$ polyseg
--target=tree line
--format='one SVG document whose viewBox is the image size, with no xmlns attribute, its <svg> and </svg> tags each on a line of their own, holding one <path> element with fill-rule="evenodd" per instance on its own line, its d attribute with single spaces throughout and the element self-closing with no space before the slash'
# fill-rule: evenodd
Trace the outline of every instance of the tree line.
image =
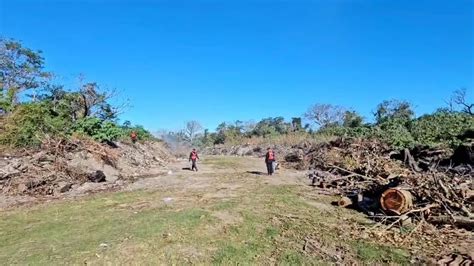
<svg viewBox="0 0 474 266">
<path fill-rule="evenodd" d="M 86 82 L 82 77 L 78 86 L 71 88 L 54 82 L 54 74 L 45 70 L 45 62 L 41 51 L 36 51 L 23 46 L 20 42 L 7 39 L 0 39 L 0 145 L 15 147 L 39 146 L 45 138 L 68 138 L 74 135 L 87 136 L 101 142 L 108 142 L 127 138 L 133 130 L 138 133 L 138 139 L 152 139 L 153 135 L 141 126 L 135 125 L 128 121 L 122 124 L 118 124 L 118 116 L 127 104 L 112 105 L 111 100 L 118 95 L 116 90 L 106 88 L 95 82 Z M 182 130 L 167 133 L 162 137 L 172 141 L 198 146 L 208 146 L 229 143 L 241 143 L 252 138 L 261 138 L 268 139 L 295 134 L 315 138 L 319 136 L 333 136 L 371 138 L 377 138 L 397 148 L 413 147 L 417 145 L 435 146 L 439 145 L 452 146 L 458 145 L 462 140 L 462 135 L 474 131 L 474 103 L 468 101 L 466 88 L 454 92 L 444 107 L 432 113 L 416 117 L 411 104 L 407 101 L 395 100 L 382 101 L 376 108 L 372 122 L 368 122 L 357 111 L 337 105 L 319 103 L 309 107 L 306 113 L 300 117 L 293 117 L 289 121 L 280 116 L 265 118 L 257 122 L 247 121 L 223 122 L 212 132 L 208 129 L 204 129 L 198 121 L 189 121 Z"/>
<path fill-rule="evenodd" d="M 0 39 L 0 144 L 13 147 L 30 147 L 39 146 L 45 139 L 56 138 L 68 138 L 74 135 L 80 135 L 89 137 L 101 142 L 110 142 L 115 140 L 128 138 L 129 134 L 133 131 L 137 132 L 139 139 L 149 139 L 154 137 L 141 126 L 133 125 L 128 121 L 121 125 L 118 124 L 118 114 L 127 106 L 124 104 L 112 105 L 111 100 L 118 95 L 115 89 L 104 88 L 95 82 L 86 82 L 81 77 L 79 86 L 72 88 L 67 88 L 63 85 L 54 82 L 54 74 L 45 70 L 45 61 L 41 51 L 36 51 L 25 47 L 18 41 L 6 39 Z"/>
<path fill-rule="evenodd" d="M 270 139 L 283 136 L 299 134 L 314 138 L 321 136 L 353 137 L 360 138 L 371 138 L 383 141 L 395 148 L 412 148 L 418 145 L 434 147 L 435 146 L 444 146 L 455 147 L 463 141 L 463 136 L 472 135 L 474 131 L 474 116 L 473 112 L 474 104 L 468 101 L 466 89 L 455 90 L 452 96 L 447 102 L 446 107 L 439 108 L 435 112 L 416 117 L 413 106 L 409 102 L 401 100 L 387 100 L 377 105 L 373 114 L 373 121 L 369 122 L 355 110 L 332 104 L 315 104 L 309 107 L 302 117 L 294 117 L 288 121 L 281 117 L 271 117 L 263 119 L 258 122 L 246 121 L 224 122 L 218 125 L 214 132 L 205 129 L 196 121 L 188 122 L 183 130 L 170 133 L 176 140 L 190 143 L 192 145 L 201 147 L 229 143 L 241 143 L 255 137 Z M 308 122 L 303 124 L 303 119 Z"/>
</svg>

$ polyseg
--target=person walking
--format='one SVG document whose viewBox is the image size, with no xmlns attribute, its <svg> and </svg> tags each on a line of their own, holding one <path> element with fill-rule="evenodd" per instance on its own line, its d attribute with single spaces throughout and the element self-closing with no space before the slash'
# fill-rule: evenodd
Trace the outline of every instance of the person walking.
<svg viewBox="0 0 474 266">
<path fill-rule="evenodd" d="M 268 148 L 267 151 L 265 158 L 265 161 L 267 168 L 268 175 L 273 175 L 274 171 L 274 165 L 276 161 L 276 160 L 274 152 L 271 148 Z"/>
<path fill-rule="evenodd" d="M 191 153 L 190 152 L 189 161 L 192 162 L 192 166 L 191 170 L 196 172 L 198 171 L 197 164 L 197 160 L 199 160 L 199 157 L 197 152 L 196 149 L 193 149 Z"/>
</svg>

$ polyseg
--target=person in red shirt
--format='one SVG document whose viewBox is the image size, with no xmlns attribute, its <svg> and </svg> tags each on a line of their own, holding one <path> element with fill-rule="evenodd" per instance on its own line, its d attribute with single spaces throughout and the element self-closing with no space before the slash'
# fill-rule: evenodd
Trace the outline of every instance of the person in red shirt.
<svg viewBox="0 0 474 266">
<path fill-rule="evenodd" d="M 192 166 L 191 170 L 196 172 L 198 171 L 197 164 L 197 160 L 199 160 L 199 157 L 197 152 L 196 149 L 193 149 L 191 153 L 190 152 L 189 161 L 192 162 Z"/>
<path fill-rule="evenodd" d="M 271 148 L 268 148 L 267 151 L 265 158 L 265 161 L 267 168 L 268 175 L 273 175 L 274 171 L 274 165 L 276 161 L 276 160 L 274 152 Z"/>
<path fill-rule="evenodd" d="M 136 143 L 138 138 L 138 136 L 136 132 L 134 131 L 133 130 L 130 134 L 130 136 L 132 143 Z"/>
</svg>

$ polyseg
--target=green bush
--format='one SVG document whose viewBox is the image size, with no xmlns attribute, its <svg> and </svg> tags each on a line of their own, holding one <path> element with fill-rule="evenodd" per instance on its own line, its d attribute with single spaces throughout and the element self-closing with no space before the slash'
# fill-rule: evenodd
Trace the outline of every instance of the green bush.
<svg viewBox="0 0 474 266">
<path fill-rule="evenodd" d="M 438 111 L 437 113 L 422 116 L 414 121 L 411 132 L 416 142 L 425 145 L 432 146 L 436 146 L 440 144 L 445 144 L 454 147 L 460 144 L 462 142 L 457 137 L 470 129 L 474 129 L 474 116 L 463 113 L 454 112 Z"/>
<path fill-rule="evenodd" d="M 103 121 L 98 118 L 94 117 L 88 117 L 80 120 L 76 122 L 73 128 L 75 133 L 76 133 L 92 137 L 95 140 L 101 142 L 112 141 L 116 140 L 123 135 L 123 130 L 114 123 L 110 121 Z"/>
<path fill-rule="evenodd" d="M 377 126 L 373 129 L 372 137 L 377 138 L 388 144 L 392 147 L 398 149 L 407 148 L 411 148 L 415 146 L 415 140 L 410 131 L 411 125 L 411 121 L 404 119 L 393 118 L 395 119 L 389 119 L 383 122 Z"/>
<path fill-rule="evenodd" d="M 126 122 L 120 129 L 121 129 L 121 136 L 119 136 L 123 139 L 129 139 L 132 132 L 136 132 L 138 140 L 144 141 L 149 140 L 155 140 L 155 137 L 148 131 L 142 126 L 137 125 L 132 127 L 130 124 Z"/>
<path fill-rule="evenodd" d="M 21 147 L 36 146 L 40 145 L 43 139 L 50 137 L 66 137 L 70 132 L 71 122 L 63 119 L 55 113 L 51 111 L 50 106 L 46 103 L 40 102 L 38 103 L 28 103 L 17 106 L 14 112 L 7 116 L 5 120 L 4 130 L 0 135 L 0 143 L 4 145 L 15 147 Z"/>
<path fill-rule="evenodd" d="M 372 136 L 373 132 L 373 130 L 368 126 L 349 127 L 339 126 L 332 126 L 334 127 L 329 127 L 322 129 L 318 130 L 318 134 L 326 136 L 346 137 L 359 138 L 364 138 Z"/>
</svg>

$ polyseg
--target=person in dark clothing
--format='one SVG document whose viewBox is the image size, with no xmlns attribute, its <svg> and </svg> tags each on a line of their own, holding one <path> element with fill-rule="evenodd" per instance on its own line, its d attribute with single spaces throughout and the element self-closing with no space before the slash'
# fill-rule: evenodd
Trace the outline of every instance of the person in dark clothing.
<svg viewBox="0 0 474 266">
<path fill-rule="evenodd" d="M 193 149 L 191 153 L 190 152 L 189 161 L 192 162 L 192 166 L 191 170 L 194 171 L 198 171 L 197 164 L 197 160 L 199 160 L 199 157 L 197 152 L 196 149 Z"/>
<path fill-rule="evenodd" d="M 267 151 L 265 158 L 265 161 L 267 168 L 268 175 L 273 175 L 274 171 L 274 165 L 276 160 L 274 152 L 271 148 L 268 148 Z"/>
</svg>

